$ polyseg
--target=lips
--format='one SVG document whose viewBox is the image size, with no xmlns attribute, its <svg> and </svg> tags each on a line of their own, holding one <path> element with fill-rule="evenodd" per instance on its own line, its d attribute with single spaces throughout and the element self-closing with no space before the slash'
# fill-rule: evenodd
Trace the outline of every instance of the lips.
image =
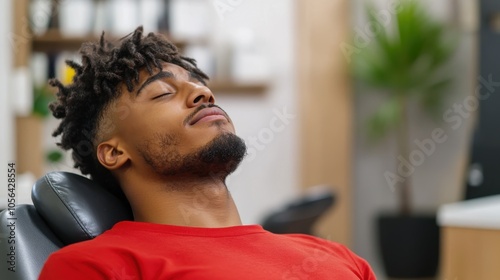
<svg viewBox="0 0 500 280">
<path fill-rule="evenodd" d="M 211 108 L 206 108 L 201 110 L 193 116 L 193 117 L 189 123 L 189 125 L 193 125 L 204 118 L 214 116 L 210 119 L 218 119 L 215 117 L 220 116 L 227 120 L 226 114 L 219 108 L 215 107 L 209 107 Z"/>
</svg>

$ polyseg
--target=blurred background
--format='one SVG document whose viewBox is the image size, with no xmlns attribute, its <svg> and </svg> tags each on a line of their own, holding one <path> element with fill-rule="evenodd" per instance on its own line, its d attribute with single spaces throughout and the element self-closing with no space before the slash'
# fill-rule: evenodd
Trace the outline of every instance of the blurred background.
<svg viewBox="0 0 500 280">
<path fill-rule="evenodd" d="M 0 152 L 0 163 L 16 162 L 18 203 L 30 203 L 30 189 L 34 181 L 47 172 L 61 170 L 76 172 L 69 154 L 58 149 L 51 134 L 58 123 L 48 112 L 47 105 L 54 97 L 54 90 L 46 85 L 49 78 L 56 77 L 69 84 L 73 73 L 63 62 L 67 59 L 79 60 L 78 49 L 83 42 L 97 40 L 103 29 L 110 40 L 118 40 L 142 24 L 147 32 L 163 32 L 187 55 L 196 59 L 200 68 L 211 77 L 210 86 L 219 104 L 233 118 L 238 134 L 248 143 L 248 155 L 236 172 L 229 177 L 228 184 L 245 224 L 261 223 L 269 214 L 279 210 L 314 186 L 327 184 L 335 195 L 335 204 L 315 225 L 314 234 L 347 245 L 371 264 L 380 280 L 386 277 L 440 277 L 444 279 L 469 279 L 460 269 L 473 251 L 452 251 L 446 238 L 457 237 L 443 228 L 475 228 L 461 221 L 449 221 L 446 205 L 484 197 L 496 197 L 500 192 L 497 157 L 500 153 L 499 100 L 495 94 L 500 82 L 497 51 L 500 44 L 500 3 L 495 0 L 423 0 L 412 2 L 401 0 L 272 0 L 5 0 L 0 3 Z M 429 247 L 429 257 L 410 259 L 417 247 Z M 482 276 L 470 279 L 496 279 L 486 268 L 476 265 Z M 500 228 L 500 221 L 494 218 L 493 225 L 480 226 L 481 230 L 492 231 Z M 6 187 L 0 190 L 0 209 L 7 206 Z M 500 239 L 481 245 L 500 249 Z M 430 229 L 420 232 L 421 225 L 416 220 L 429 224 Z M 6 171 L 0 173 L 0 180 L 7 181 Z M 399 263 L 406 259 L 415 265 Z M 455 261 L 450 255 L 462 257 Z"/>
</svg>

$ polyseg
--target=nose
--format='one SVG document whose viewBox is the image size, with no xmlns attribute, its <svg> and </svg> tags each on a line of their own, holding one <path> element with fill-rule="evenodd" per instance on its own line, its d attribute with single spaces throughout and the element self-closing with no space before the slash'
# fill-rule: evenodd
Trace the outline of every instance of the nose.
<svg viewBox="0 0 500 280">
<path fill-rule="evenodd" d="M 213 94 L 209 88 L 207 86 L 201 85 L 194 83 L 187 83 L 190 85 L 188 85 L 190 92 L 187 99 L 187 106 L 190 107 L 195 107 L 201 105 L 199 104 L 209 103 L 214 104 L 215 102 L 215 98 Z"/>
</svg>

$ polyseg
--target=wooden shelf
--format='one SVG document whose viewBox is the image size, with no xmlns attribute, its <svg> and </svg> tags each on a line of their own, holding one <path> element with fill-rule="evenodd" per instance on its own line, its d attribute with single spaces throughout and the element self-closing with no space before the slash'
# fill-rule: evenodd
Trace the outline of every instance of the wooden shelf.
<svg viewBox="0 0 500 280">
<path fill-rule="evenodd" d="M 35 52 L 50 52 L 73 51 L 78 51 L 84 42 L 95 42 L 99 41 L 100 37 L 95 35 L 79 36 L 71 37 L 62 35 L 59 31 L 55 30 L 48 30 L 45 34 L 33 37 L 32 42 L 32 50 Z M 172 42 L 180 49 L 184 49 L 188 42 L 184 41 L 176 40 Z M 110 41 L 119 40 L 119 39 L 111 37 L 107 37 Z"/>
<path fill-rule="evenodd" d="M 32 39 L 32 51 L 36 52 L 55 53 L 63 51 L 78 51 L 84 42 L 94 42 L 99 41 L 100 36 L 91 35 L 85 36 L 71 37 L 62 35 L 58 30 L 48 30 L 45 34 L 38 36 L 34 36 Z M 245 93 L 263 93 L 267 88 L 267 84 L 263 83 L 239 83 L 231 81 L 220 80 L 209 81 L 209 88 L 215 93 L 219 92 L 228 93 L 232 92 Z M 189 42 L 185 41 L 176 40 L 172 42 L 181 50 L 189 44 L 203 44 L 204 41 Z M 119 40 L 112 37 L 107 40 Z"/>
</svg>

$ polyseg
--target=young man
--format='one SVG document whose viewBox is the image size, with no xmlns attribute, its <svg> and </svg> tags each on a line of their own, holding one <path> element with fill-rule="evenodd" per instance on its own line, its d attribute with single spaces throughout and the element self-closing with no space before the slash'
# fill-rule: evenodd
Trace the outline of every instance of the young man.
<svg viewBox="0 0 500 280">
<path fill-rule="evenodd" d="M 98 44 L 85 44 L 82 48 L 82 64 L 67 62 L 77 71 L 73 83 L 66 87 L 56 80 L 50 82 L 59 88 L 58 99 L 51 107 L 54 116 L 63 120 L 53 136 L 61 135 L 61 148 L 72 149 L 76 167 L 106 188 L 115 193 L 123 193 L 132 207 L 134 220 L 121 222 L 93 240 L 70 245 L 51 255 L 43 268 L 40 279 L 197 279 L 309 279 L 374 280 L 375 276 L 366 262 L 341 245 L 314 237 L 299 234 L 279 235 L 264 231 L 260 225 L 242 225 L 236 206 L 225 184 L 226 176 L 234 171 L 246 153 L 245 142 L 236 135 L 231 119 L 215 102 L 214 96 L 206 84 L 207 76 L 197 68 L 194 60 L 180 56 L 175 46 L 158 34 L 143 35 L 142 27 L 115 46 L 101 38 Z"/>
</svg>

